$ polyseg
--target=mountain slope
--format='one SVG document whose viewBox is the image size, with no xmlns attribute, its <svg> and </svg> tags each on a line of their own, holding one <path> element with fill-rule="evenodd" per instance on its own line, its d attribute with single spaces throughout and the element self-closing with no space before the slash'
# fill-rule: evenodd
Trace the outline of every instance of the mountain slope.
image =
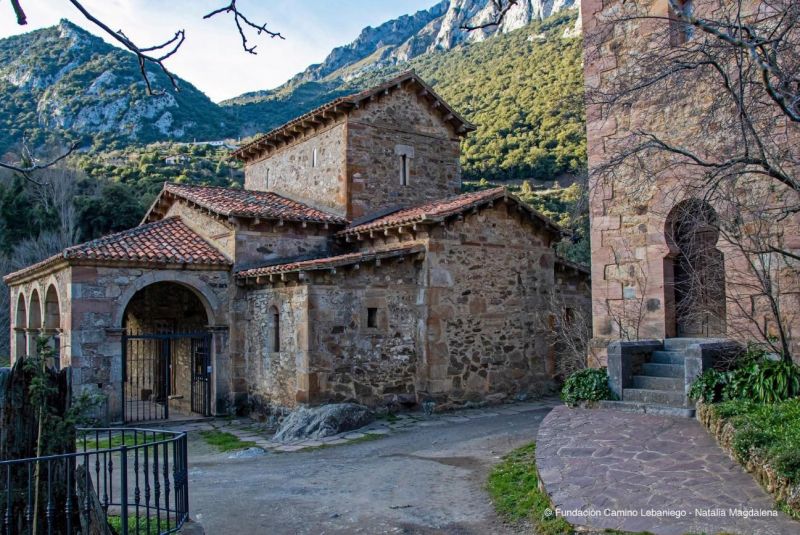
<svg viewBox="0 0 800 535">
<path fill-rule="evenodd" d="M 110 45 L 63 19 L 59 25 L 0 40 L 0 155 L 23 138 L 32 146 L 82 137 L 105 146 L 110 142 L 147 142 L 166 139 L 214 138 L 238 133 L 238 128 L 226 111 L 212 102 L 201 92 L 187 82 L 179 80 L 180 92 L 172 91 L 167 77 L 154 69 L 148 70 L 155 87 L 164 91 L 159 96 L 147 96 L 134 55 Z"/>
<path fill-rule="evenodd" d="M 565 31 L 575 27 L 575 11 L 569 11 L 480 42 L 464 43 L 450 50 L 426 53 L 406 62 L 368 70 L 357 77 L 337 78 L 329 75 L 325 80 L 291 84 L 267 96 L 229 103 L 230 110 L 253 131 L 266 131 L 333 98 L 360 90 L 407 69 L 413 69 L 427 81 L 452 105 L 479 127 L 463 144 L 462 162 L 465 178 L 499 180 L 526 178 L 550 179 L 562 173 L 574 173 L 584 165 L 586 154 L 580 38 L 564 38 Z"/>
</svg>

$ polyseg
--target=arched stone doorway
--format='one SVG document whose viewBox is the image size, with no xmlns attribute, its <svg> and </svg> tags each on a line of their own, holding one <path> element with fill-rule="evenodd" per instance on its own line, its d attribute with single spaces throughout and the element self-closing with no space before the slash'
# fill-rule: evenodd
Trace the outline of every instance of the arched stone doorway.
<svg viewBox="0 0 800 535">
<path fill-rule="evenodd" d="M 15 339 L 14 356 L 15 360 L 25 357 L 27 354 L 27 312 L 24 293 L 20 293 L 17 300 L 17 304 L 15 316 Z"/>
<path fill-rule="evenodd" d="M 724 335 L 726 310 L 724 256 L 716 247 L 719 231 L 717 214 L 708 203 L 698 199 L 690 199 L 680 203 L 673 208 L 667 217 L 665 229 L 666 238 L 670 253 L 665 260 L 665 288 L 667 308 L 667 317 L 666 333 L 668 337 L 714 337 Z"/>
<path fill-rule="evenodd" d="M 202 415 L 210 415 L 210 364 L 211 336 L 207 330 L 210 323 L 207 305 L 198 292 L 182 284 L 174 282 L 156 282 L 137 291 L 127 304 L 122 317 L 124 363 L 123 382 L 124 418 L 126 422 L 161 419 L 194 413 Z"/>
</svg>

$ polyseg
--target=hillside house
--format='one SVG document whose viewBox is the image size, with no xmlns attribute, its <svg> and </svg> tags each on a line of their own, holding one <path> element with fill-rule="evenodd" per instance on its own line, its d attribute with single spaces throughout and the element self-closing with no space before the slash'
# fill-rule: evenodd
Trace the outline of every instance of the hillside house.
<svg viewBox="0 0 800 535">
<path fill-rule="evenodd" d="M 459 143 L 474 128 L 414 73 L 406 73 L 377 87 L 330 102 L 241 147 L 233 154 L 245 163 L 245 189 L 165 184 L 140 226 L 74 247 L 4 278 L 11 288 L 13 358 L 33 352 L 37 335 L 58 336 L 60 366 L 71 366 L 76 387 L 106 395 L 109 419 L 129 421 L 167 417 L 175 413 L 223 414 L 250 409 L 264 412 L 298 405 L 350 400 L 372 405 L 412 405 L 430 399 L 446 406 L 481 400 L 498 401 L 552 391 L 555 358 L 547 336 L 548 315 L 563 313 L 546 309 L 548 293 L 558 291 L 570 308 L 589 306 L 588 272 L 557 257 L 552 246 L 562 238 L 562 229 L 502 188 L 461 194 Z"/>
</svg>

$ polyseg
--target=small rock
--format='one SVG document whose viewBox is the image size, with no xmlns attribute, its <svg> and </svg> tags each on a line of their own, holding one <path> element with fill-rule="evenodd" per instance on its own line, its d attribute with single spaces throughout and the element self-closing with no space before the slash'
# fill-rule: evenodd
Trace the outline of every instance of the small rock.
<svg viewBox="0 0 800 535">
<path fill-rule="evenodd" d="M 366 407 L 361 405 L 349 403 L 332 404 L 309 408 L 304 406 L 296 410 L 284 419 L 273 440 L 286 443 L 295 440 L 318 439 L 354 430 L 369 424 L 375 419 L 375 414 Z"/>
<path fill-rule="evenodd" d="M 227 459 L 244 459 L 253 458 L 265 455 L 266 453 L 264 449 L 257 447 L 251 447 L 246 449 L 237 451 L 229 455 Z"/>
</svg>

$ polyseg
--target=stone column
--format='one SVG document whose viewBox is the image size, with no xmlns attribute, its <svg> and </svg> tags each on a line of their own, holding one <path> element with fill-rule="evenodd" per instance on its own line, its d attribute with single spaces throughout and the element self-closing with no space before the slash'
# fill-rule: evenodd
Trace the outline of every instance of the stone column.
<svg viewBox="0 0 800 535">
<path fill-rule="evenodd" d="M 229 346 L 229 327 L 225 325 L 206 326 L 211 335 L 210 360 L 212 367 L 210 381 L 210 410 L 213 415 L 223 415 L 228 413 L 228 397 L 230 389 L 231 376 Z"/>
<path fill-rule="evenodd" d="M 103 386 L 102 391 L 106 398 L 107 407 L 106 409 L 107 419 L 111 422 L 123 422 L 124 418 L 123 407 L 124 407 L 123 390 L 123 384 L 124 354 L 122 348 L 122 341 L 125 330 L 121 328 L 105 328 L 105 339 L 102 344 L 102 355 L 108 359 L 110 383 Z"/>
</svg>

